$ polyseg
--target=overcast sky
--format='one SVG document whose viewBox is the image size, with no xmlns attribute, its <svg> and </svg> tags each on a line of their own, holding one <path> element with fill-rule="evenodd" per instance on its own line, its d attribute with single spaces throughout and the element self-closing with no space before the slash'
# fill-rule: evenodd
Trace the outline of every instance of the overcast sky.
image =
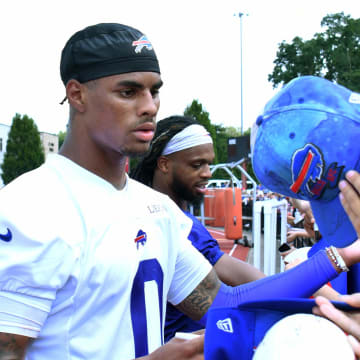
<svg viewBox="0 0 360 360">
<path fill-rule="evenodd" d="M 34 119 L 40 131 L 55 133 L 65 130 L 68 117 L 68 105 L 58 105 L 65 93 L 59 74 L 60 53 L 68 38 L 75 32 L 89 25 L 101 22 L 118 22 L 133 26 L 145 33 L 152 43 L 159 59 L 164 85 L 161 91 L 161 105 L 158 119 L 175 114 L 182 114 L 186 106 L 196 98 L 209 113 L 212 123 L 241 127 L 240 34 L 240 18 L 236 15 L 240 12 L 248 15 L 242 17 L 243 87 L 243 130 L 251 126 L 265 104 L 275 93 L 267 79 L 272 70 L 278 44 L 284 40 L 290 43 L 296 35 L 308 40 L 317 32 L 322 31 L 320 21 L 326 15 L 342 11 L 354 18 L 360 18 L 359 0 L 306 0 L 300 1 L 278 0 L 220 0 L 126 0 L 63 0 L 59 1 L 41 0 L 11 0 L 3 4 L 0 12 L 1 50 L 0 65 L 1 84 L 0 123 L 11 125 L 15 113 L 26 114 Z"/>
</svg>

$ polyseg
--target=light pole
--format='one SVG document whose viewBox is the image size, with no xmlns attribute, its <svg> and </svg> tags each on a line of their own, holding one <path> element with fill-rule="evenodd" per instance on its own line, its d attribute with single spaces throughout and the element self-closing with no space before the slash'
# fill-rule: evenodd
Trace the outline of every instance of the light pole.
<svg viewBox="0 0 360 360">
<path fill-rule="evenodd" d="M 244 14 L 245 13 L 239 12 L 238 15 L 240 19 L 240 79 L 241 97 L 240 96 L 241 104 L 241 135 L 243 135 L 243 70 L 242 51 L 242 18 Z"/>
<path fill-rule="evenodd" d="M 242 41 L 243 43 L 242 34 L 242 17 L 247 14 L 240 12 L 239 11 L 238 15 L 240 19 L 240 79 L 241 95 L 240 99 L 241 101 L 241 136 L 243 136 L 243 68 L 242 49 Z M 243 188 L 246 190 L 247 186 L 246 182 L 247 178 L 245 176 L 243 172 L 241 177 L 242 179 Z M 242 166 L 246 172 L 246 161 L 244 161 L 242 165 Z"/>
</svg>

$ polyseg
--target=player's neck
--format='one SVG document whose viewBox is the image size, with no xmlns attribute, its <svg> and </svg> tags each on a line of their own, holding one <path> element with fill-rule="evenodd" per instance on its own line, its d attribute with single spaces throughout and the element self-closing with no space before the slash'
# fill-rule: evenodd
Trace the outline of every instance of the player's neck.
<svg viewBox="0 0 360 360">
<path fill-rule="evenodd" d="M 125 170 L 126 164 L 126 156 L 120 157 L 118 155 L 110 156 L 103 156 L 95 151 L 91 151 L 91 147 L 81 146 L 81 142 L 75 142 L 67 138 L 64 143 L 59 152 L 59 154 L 68 158 L 80 166 L 100 177 L 112 184 L 116 188 L 120 190 L 125 186 L 126 180 Z"/>
</svg>

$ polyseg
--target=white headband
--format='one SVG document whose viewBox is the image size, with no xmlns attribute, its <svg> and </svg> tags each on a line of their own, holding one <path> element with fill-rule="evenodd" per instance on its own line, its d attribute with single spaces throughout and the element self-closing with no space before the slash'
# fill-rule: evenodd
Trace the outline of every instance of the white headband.
<svg viewBox="0 0 360 360">
<path fill-rule="evenodd" d="M 196 124 L 194 124 L 187 127 L 178 133 L 172 138 L 170 140 L 165 147 L 161 155 L 167 155 L 183 150 L 204 144 L 213 143 L 211 136 L 203 126 Z"/>
</svg>

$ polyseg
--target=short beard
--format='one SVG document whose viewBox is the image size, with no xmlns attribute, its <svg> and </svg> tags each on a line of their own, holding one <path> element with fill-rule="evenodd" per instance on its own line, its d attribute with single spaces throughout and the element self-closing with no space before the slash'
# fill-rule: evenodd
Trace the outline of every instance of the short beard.
<svg viewBox="0 0 360 360">
<path fill-rule="evenodd" d="M 192 193 L 185 185 L 174 176 L 173 182 L 172 185 L 172 189 L 175 194 L 177 198 L 184 200 L 191 204 L 195 206 L 199 206 L 202 202 L 204 197 L 201 193 L 197 196 Z"/>
</svg>

